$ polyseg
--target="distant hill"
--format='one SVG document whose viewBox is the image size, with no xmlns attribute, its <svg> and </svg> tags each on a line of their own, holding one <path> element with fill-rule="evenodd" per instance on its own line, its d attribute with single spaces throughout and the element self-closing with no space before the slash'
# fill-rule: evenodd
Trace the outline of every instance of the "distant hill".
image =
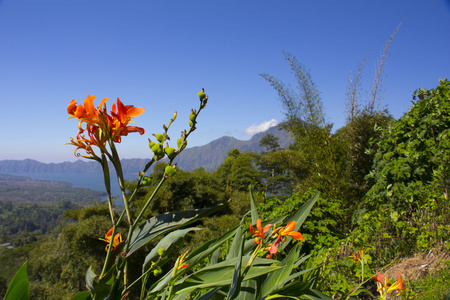
<svg viewBox="0 0 450 300">
<path fill-rule="evenodd" d="M 0 174 L 0 201 L 11 201 L 12 204 L 16 205 L 20 203 L 47 204 L 54 204 L 64 200 L 83 205 L 87 205 L 99 201 L 106 196 L 105 192 L 96 191 L 84 188 L 72 187 L 72 184 L 64 182 L 59 182 L 39 180 L 35 180 L 27 177 L 21 176 L 4 175 Z"/>
<path fill-rule="evenodd" d="M 236 148 L 242 152 L 247 151 L 251 151 L 260 152 L 264 150 L 259 146 L 259 142 L 265 134 L 270 133 L 278 137 L 278 141 L 281 148 L 286 148 L 292 143 L 286 131 L 281 130 L 279 126 L 275 126 L 263 132 L 254 135 L 251 139 L 246 141 L 240 140 L 227 136 L 222 137 L 203 146 L 187 148 L 178 156 L 175 161 L 180 169 L 187 171 L 191 171 L 199 168 L 203 168 L 208 171 L 213 171 L 224 161 L 228 153 L 231 149 Z M 23 160 L 4 160 L 0 161 L 0 174 L 21 173 L 102 173 L 100 164 L 94 161 L 78 160 L 74 162 L 52 163 L 44 163 L 29 159 Z M 144 168 L 148 160 L 144 159 L 122 159 L 123 173 L 130 174 L 136 173 Z"/>
<path fill-rule="evenodd" d="M 205 145 L 191 148 L 186 148 L 176 159 L 177 166 L 181 169 L 187 171 L 191 171 L 199 168 L 203 168 L 208 171 L 213 171 L 224 162 L 228 152 L 234 148 L 238 148 L 241 152 L 248 151 L 262 152 L 264 149 L 258 145 L 262 137 L 268 133 L 270 133 L 278 137 L 278 142 L 281 148 L 287 148 L 292 142 L 287 132 L 283 130 L 278 126 L 270 128 L 266 131 L 255 134 L 250 140 L 244 141 L 228 136 L 224 136 Z"/>
</svg>

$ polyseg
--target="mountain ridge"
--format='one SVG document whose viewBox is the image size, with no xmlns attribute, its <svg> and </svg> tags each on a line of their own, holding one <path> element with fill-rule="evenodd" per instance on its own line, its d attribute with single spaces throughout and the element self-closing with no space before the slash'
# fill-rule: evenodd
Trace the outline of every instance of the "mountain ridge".
<svg viewBox="0 0 450 300">
<path fill-rule="evenodd" d="M 176 157 L 175 162 L 179 168 L 185 171 L 191 171 L 199 168 L 203 168 L 208 171 L 213 171 L 223 163 L 228 153 L 231 149 L 236 148 L 242 152 L 249 151 L 262 152 L 263 148 L 259 146 L 259 142 L 265 134 L 270 133 L 278 137 L 278 142 L 281 148 L 287 148 L 292 142 L 287 132 L 283 130 L 278 126 L 274 126 L 263 132 L 258 133 L 254 135 L 248 140 L 240 140 L 230 136 L 223 136 L 202 146 L 189 147 L 185 149 Z M 0 173 L 4 174 L 19 173 L 102 173 L 101 165 L 94 161 L 90 161 L 78 160 L 74 162 L 50 163 L 44 163 L 31 159 L 26 159 L 22 160 L 0 160 Z M 149 159 L 135 158 L 130 159 L 122 159 L 123 172 L 130 174 L 136 173 L 144 168 Z"/>
</svg>

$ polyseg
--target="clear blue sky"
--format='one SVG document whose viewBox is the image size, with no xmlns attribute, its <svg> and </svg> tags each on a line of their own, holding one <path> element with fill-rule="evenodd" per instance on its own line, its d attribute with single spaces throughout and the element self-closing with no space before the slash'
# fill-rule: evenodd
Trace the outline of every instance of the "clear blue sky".
<svg viewBox="0 0 450 300">
<path fill-rule="evenodd" d="M 62 145 L 77 133 L 77 121 L 67 118 L 66 108 L 72 98 L 82 103 L 87 94 L 97 95 L 97 102 L 109 96 L 108 108 L 118 96 L 124 103 L 147 108 L 146 112 L 135 120 L 137 125 L 147 129 L 144 137 L 135 133 L 123 139 L 119 149 L 122 158 L 151 157 L 146 141 L 151 133 L 160 132 L 163 123 L 167 123 L 176 109 L 179 115 L 171 134 L 173 142 L 187 125 L 190 109 L 198 106 L 197 93 L 203 86 L 210 98 L 207 108 L 199 118 L 198 129 L 191 137 L 189 146 L 199 146 L 225 135 L 230 135 L 240 139 L 249 139 L 246 129 L 274 120 L 283 121 L 283 116 L 276 92 L 257 74 L 268 73 L 289 83 L 292 77 L 281 51 L 290 52 L 309 69 L 320 91 L 327 116 L 337 130 L 345 124 L 345 96 L 349 73 L 368 55 L 363 81 L 365 90 L 370 88 L 377 56 L 399 23 L 404 22 L 394 39 L 385 71 L 384 102 L 395 117 L 399 118 L 410 108 L 413 90 L 421 87 L 434 88 L 440 78 L 450 77 L 450 4 L 448 0 L 348 1 L 154 1 L 146 0 L 122 1 L 0 0 L 0 89 L 2 136 L 0 144 L 0 160 L 32 158 L 44 162 L 74 161 L 73 146 Z"/>
</svg>

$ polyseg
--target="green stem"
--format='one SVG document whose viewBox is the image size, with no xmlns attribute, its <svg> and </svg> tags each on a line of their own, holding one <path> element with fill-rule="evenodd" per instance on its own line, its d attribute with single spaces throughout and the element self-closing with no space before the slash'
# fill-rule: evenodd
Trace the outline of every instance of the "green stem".
<svg viewBox="0 0 450 300">
<path fill-rule="evenodd" d="M 131 238 L 135 228 L 139 222 L 145 210 L 146 210 L 158 191 L 166 179 L 167 178 L 163 177 L 160 182 L 151 195 L 144 206 L 141 210 L 138 216 L 133 224 L 130 224 L 129 229 L 128 235 L 125 246 L 123 252 L 127 252 L 128 251 L 131 240 Z M 121 278 L 124 272 L 123 268 L 120 268 L 117 278 Z M 123 211 L 121 216 L 120 216 L 118 221 L 120 221 L 122 218 L 125 211 Z M 124 278 L 124 282 L 126 287 L 126 281 L 125 283 L 126 278 Z"/>
<path fill-rule="evenodd" d="M 102 170 L 103 170 L 105 188 L 107 193 L 107 199 L 111 220 L 113 225 L 115 224 L 114 217 L 113 207 L 112 203 L 111 190 L 110 177 L 108 163 L 106 156 L 104 152 L 102 152 L 101 159 Z"/>
<path fill-rule="evenodd" d="M 364 282 L 364 258 L 361 258 L 362 273 L 362 277 L 361 282 Z"/>
<path fill-rule="evenodd" d="M 241 275 L 242 280 L 244 279 L 252 264 L 257 255 L 260 251 L 262 246 L 262 243 L 260 243 L 252 254 L 252 255 L 245 268 Z"/>
<path fill-rule="evenodd" d="M 148 272 L 142 280 L 142 284 L 141 288 L 140 299 L 144 299 L 145 297 L 146 288 L 145 290 L 146 284 L 147 282 L 150 274 Z"/>
<path fill-rule="evenodd" d="M 110 146 L 112 153 L 112 161 L 115 168 L 119 185 L 120 188 L 122 193 L 123 203 L 124 201 L 125 210 L 127 214 L 128 221 L 130 226 L 132 226 L 132 217 L 129 209 L 128 202 L 126 195 L 124 178 L 123 176 L 123 172 L 119 156 L 116 149 L 113 141 L 111 142 L 110 140 Z"/>
<path fill-rule="evenodd" d="M 136 218 L 134 225 L 133 223 L 133 228 L 136 226 L 142 217 L 143 214 L 150 204 L 163 184 L 167 178 L 164 176 L 163 176 L 158 185 L 153 192 L 147 201 L 144 206 L 141 210 L 139 214 Z"/>
</svg>

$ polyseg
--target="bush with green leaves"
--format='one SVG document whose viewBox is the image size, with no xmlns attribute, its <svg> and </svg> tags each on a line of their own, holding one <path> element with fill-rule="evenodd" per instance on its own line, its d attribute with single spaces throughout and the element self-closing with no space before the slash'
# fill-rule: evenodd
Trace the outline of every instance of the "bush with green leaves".
<svg viewBox="0 0 450 300">
<path fill-rule="evenodd" d="M 323 248 L 333 248 L 345 234 L 341 221 L 343 216 L 342 201 L 335 199 L 326 199 L 319 197 L 315 206 L 312 210 L 309 217 L 302 226 L 302 230 L 305 240 L 304 250 L 308 252 L 311 250 L 319 250 Z M 264 219 L 282 217 L 298 209 L 310 199 L 315 194 L 319 192 L 310 188 L 307 192 L 301 193 L 302 192 L 293 193 L 290 197 L 283 201 L 276 198 L 270 198 L 259 204 L 258 208 L 261 212 L 261 215 Z"/>
<path fill-rule="evenodd" d="M 360 210 L 354 215 L 354 221 L 361 225 L 353 233 L 354 243 L 361 244 L 369 243 L 375 247 L 378 258 L 389 259 L 396 255 L 406 255 L 417 249 L 424 249 L 447 246 L 450 235 L 450 208 L 448 200 L 450 149 L 450 81 L 441 79 L 439 85 L 434 89 L 427 90 L 423 89 L 417 90 L 414 95 L 415 103 L 405 115 L 385 129 L 379 131 L 380 139 L 371 145 L 374 156 L 374 167 L 368 178 L 373 184 L 361 203 Z"/>
</svg>

